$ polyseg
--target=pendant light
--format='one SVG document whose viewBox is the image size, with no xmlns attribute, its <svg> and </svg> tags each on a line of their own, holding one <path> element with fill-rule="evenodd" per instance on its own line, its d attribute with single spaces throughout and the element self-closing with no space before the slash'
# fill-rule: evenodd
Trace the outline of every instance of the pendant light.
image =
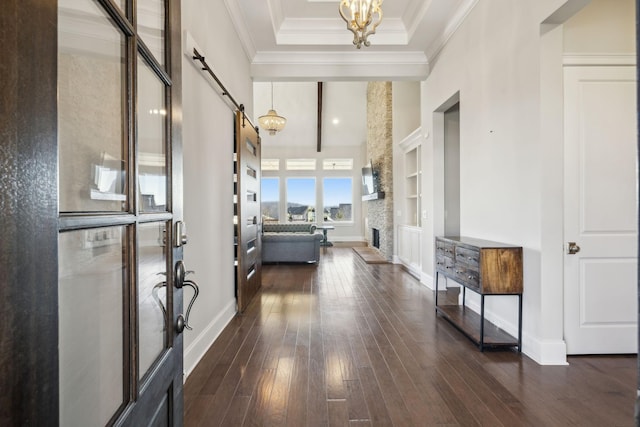
<svg viewBox="0 0 640 427">
<path fill-rule="evenodd" d="M 286 123 L 286 118 L 279 116 L 273 107 L 273 82 L 271 82 L 271 108 L 266 115 L 261 116 L 258 118 L 259 126 L 266 131 L 268 131 L 270 135 L 274 135 L 285 127 Z"/>
<path fill-rule="evenodd" d="M 371 45 L 368 40 L 368 36 L 375 33 L 376 29 L 381 22 L 383 14 L 381 7 L 383 0 L 341 0 L 339 7 L 339 12 L 342 18 L 347 24 L 347 29 L 351 31 L 354 35 L 353 43 L 359 50 L 363 45 L 367 47 Z"/>
</svg>

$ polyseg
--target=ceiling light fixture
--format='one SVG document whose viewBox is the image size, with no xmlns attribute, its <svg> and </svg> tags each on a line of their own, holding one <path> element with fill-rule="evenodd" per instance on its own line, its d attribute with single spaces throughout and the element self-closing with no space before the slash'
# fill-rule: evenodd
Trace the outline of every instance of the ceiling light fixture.
<svg viewBox="0 0 640 427">
<path fill-rule="evenodd" d="M 375 34 L 376 29 L 381 22 L 383 14 L 381 8 L 382 0 L 341 0 L 339 7 L 339 11 L 342 18 L 347 24 L 347 27 L 354 35 L 353 43 L 359 50 L 363 44 L 367 47 L 371 45 L 368 39 L 368 35 Z M 347 15 L 351 16 L 348 19 Z"/>
<path fill-rule="evenodd" d="M 286 118 L 279 116 L 273 107 L 273 82 L 271 82 L 271 108 L 266 115 L 261 116 L 257 119 L 261 128 L 269 132 L 270 135 L 274 135 L 285 127 L 286 123 Z"/>
</svg>

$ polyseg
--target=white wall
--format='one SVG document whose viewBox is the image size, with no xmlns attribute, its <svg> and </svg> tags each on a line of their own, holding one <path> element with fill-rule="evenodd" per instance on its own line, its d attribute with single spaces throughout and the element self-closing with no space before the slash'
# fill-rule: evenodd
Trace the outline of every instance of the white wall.
<svg viewBox="0 0 640 427">
<path fill-rule="evenodd" d="M 416 81 L 398 81 L 392 83 L 393 137 L 394 145 L 400 142 L 412 132 L 420 126 L 420 82 Z"/>
<path fill-rule="evenodd" d="M 184 367 L 187 375 L 235 313 L 233 249 L 233 113 L 226 98 L 220 97 L 220 90 L 205 73 L 195 66 L 190 56 L 183 55 L 183 126 L 184 158 L 184 216 L 190 241 L 185 247 L 184 259 L 187 269 L 196 271 L 191 277 L 200 285 L 200 295 L 192 310 L 190 321 L 194 331 L 185 330 L 185 354 Z M 222 0 L 191 0 L 183 3 L 182 18 L 183 31 L 190 34 L 211 67 L 235 99 L 247 107 L 247 113 L 251 117 L 252 103 L 252 83 L 249 72 L 249 65 Z M 185 309 L 191 294 L 188 288 L 185 292 Z"/>
<path fill-rule="evenodd" d="M 423 87 L 423 128 L 433 136 L 433 114 L 459 91 L 460 112 L 460 231 L 463 235 L 521 245 L 524 249 L 525 269 L 524 324 L 526 339 L 536 322 L 529 295 L 540 287 L 535 272 L 539 270 L 539 184 L 536 178 L 540 173 L 539 154 L 537 150 L 538 134 L 538 51 L 539 25 L 532 17 L 538 15 L 535 2 L 512 3 L 481 0 L 443 50 Z M 427 275 L 433 276 L 433 241 L 435 230 L 442 230 L 444 222 L 443 141 L 426 140 L 423 162 L 423 188 L 432 195 L 423 198 L 427 210 L 434 213 L 425 222 L 423 269 Z M 513 297 L 487 299 L 487 310 L 493 314 L 493 320 L 508 328 L 517 324 L 517 301 Z M 500 25 L 487 25 L 488 17 L 499 18 Z M 524 352 L 531 352 L 529 341 L 525 340 Z"/>
<path fill-rule="evenodd" d="M 633 54 L 635 50 L 635 37 L 631 36 L 635 33 L 635 5 L 633 0 L 592 0 L 590 4 L 567 21 L 563 26 L 564 40 L 564 53 L 574 55 L 584 54 L 588 55 L 599 54 Z"/>
<path fill-rule="evenodd" d="M 539 363 L 560 364 L 566 361 L 562 319 L 563 254 L 562 249 L 562 57 L 566 44 L 572 52 L 584 52 L 586 40 L 595 40 L 616 26 L 630 27 L 616 24 L 622 15 L 634 16 L 627 6 L 607 8 L 613 1 L 592 2 L 598 10 L 578 22 L 572 22 L 568 39 L 563 42 L 562 27 L 556 27 L 587 3 L 581 0 L 528 2 L 490 1 L 480 0 L 434 62 L 431 73 L 422 86 L 422 124 L 424 131 L 437 136 L 427 139 L 423 152 L 423 198 L 426 210 L 434 212 L 424 224 L 423 273 L 430 277 L 433 273 L 433 237 L 443 231 L 443 150 L 441 138 L 437 137 L 440 120 L 434 112 L 458 91 L 460 102 L 461 234 L 521 245 L 524 249 L 524 318 L 523 351 Z M 509 331 L 516 332 L 516 299 L 495 298 L 487 300 L 488 317 Z M 598 44 L 598 53 L 628 50 L 628 44 L 605 48 Z M 631 35 L 609 37 L 620 41 Z M 497 19 L 501 25 L 487 25 Z M 477 300 L 471 299 L 471 305 L 477 305 Z"/>
</svg>

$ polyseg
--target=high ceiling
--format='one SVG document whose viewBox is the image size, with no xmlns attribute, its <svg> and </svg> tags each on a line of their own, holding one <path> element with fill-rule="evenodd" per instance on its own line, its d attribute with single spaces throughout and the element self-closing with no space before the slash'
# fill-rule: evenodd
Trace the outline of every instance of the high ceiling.
<svg viewBox="0 0 640 427">
<path fill-rule="evenodd" d="M 334 80 L 383 80 L 400 79 L 423 80 L 428 74 L 429 64 L 477 0 L 388 0 L 382 3 L 383 19 L 375 34 L 370 37 L 371 46 L 358 49 L 352 44 L 353 36 L 338 13 L 339 0 L 224 0 L 239 35 L 246 54 L 252 65 L 252 74 L 255 81 Z"/>
<path fill-rule="evenodd" d="M 366 120 L 366 82 L 328 82 L 323 84 L 322 129 L 321 144 L 322 148 L 333 147 L 360 146 L 366 142 L 367 133 Z M 273 88 L 273 106 L 279 114 L 287 118 L 287 123 L 283 131 L 271 136 L 268 132 L 261 130 L 260 134 L 263 142 L 263 150 L 273 147 L 290 147 L 317 149 L 317 82 L 275 82 Z M 271 83 L 257 82 L 254 86 L 254 111 L 257 123 L 257 116 L 265 114 L 271 107 Z"/>
<path fill-rule="evenodd" d="M 274 82 L 273 107 L 288 120 L 285 130 L 273 136 L 261 131 L 265 148 L 274 147 L 317 147 L 317 81 L 324 81 L 322 146 L 357 146 L 366 142 L 366 80 L 425 80 L 429 71 L 429 66 L 453 32 L 478 0 L 387 0 L 382 3 L 383 19 L 375 34 L 370 37 L 371 46 L 358 49 L 352 44 L 353 36 L 340 16 L 338 9 L 339 0 L 224 0 L 250 63 L 254 85 L 254 109 L 255 119 L 271 108 L 271 82 Z"/>
</svg>

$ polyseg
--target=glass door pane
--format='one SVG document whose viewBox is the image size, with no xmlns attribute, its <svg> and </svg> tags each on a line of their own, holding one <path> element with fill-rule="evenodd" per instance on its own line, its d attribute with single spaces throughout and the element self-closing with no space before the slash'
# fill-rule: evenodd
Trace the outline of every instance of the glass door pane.
<svg viewBox="0 0 640 427">
<path fill-rule="evenodd" d="M 126 230 L 124 226 L 110 227 L 66 232 L 59 234 L 59 358 L 60 426 L 73 426 L 105 425 L 124 403 L 125 356 L 123 335 L 126 280 L 127 272 Z"/>
<path fill-rule="evenodd" d="M 165 23 L 166 19 L 165 8 L 165 0 L 137 0 L 137 31 L 142 40 L 152 53 L 160 65 L 165 65 Z"/>
<path fill-rule="evenodd" d="M 139 207 L 142 212 L 167 211 L 167 184 L 166 149 L 166 126 L 167 112 L 165 102 L 165 85 L 143 58 L 138 56 L 138 114 L 137 118 L 138 130 L 137 137 L 139 162 L 139 184 L 138 189 L 140 202 Z"/>
<path fill-rule="evenodd" d="M 126 114 L 126 103 L 123 95 L 126 91 L 126 38 L 104 11 L 93 0 L 59 0 L 59 7 L 58 92 L 60 166 L 59 170 L 60 212 L 124 211 L 128 210 L 126 194 Z"/>
<path fill-rule="evenodd" d="M 139 378 L 142 378 L 167 346 L 167 263 L 165 239 L 166 223 L 160 223 L 140 224 L 138 231 L 138 248 L 139 270 L 138 299 Z"/>
</svg>

